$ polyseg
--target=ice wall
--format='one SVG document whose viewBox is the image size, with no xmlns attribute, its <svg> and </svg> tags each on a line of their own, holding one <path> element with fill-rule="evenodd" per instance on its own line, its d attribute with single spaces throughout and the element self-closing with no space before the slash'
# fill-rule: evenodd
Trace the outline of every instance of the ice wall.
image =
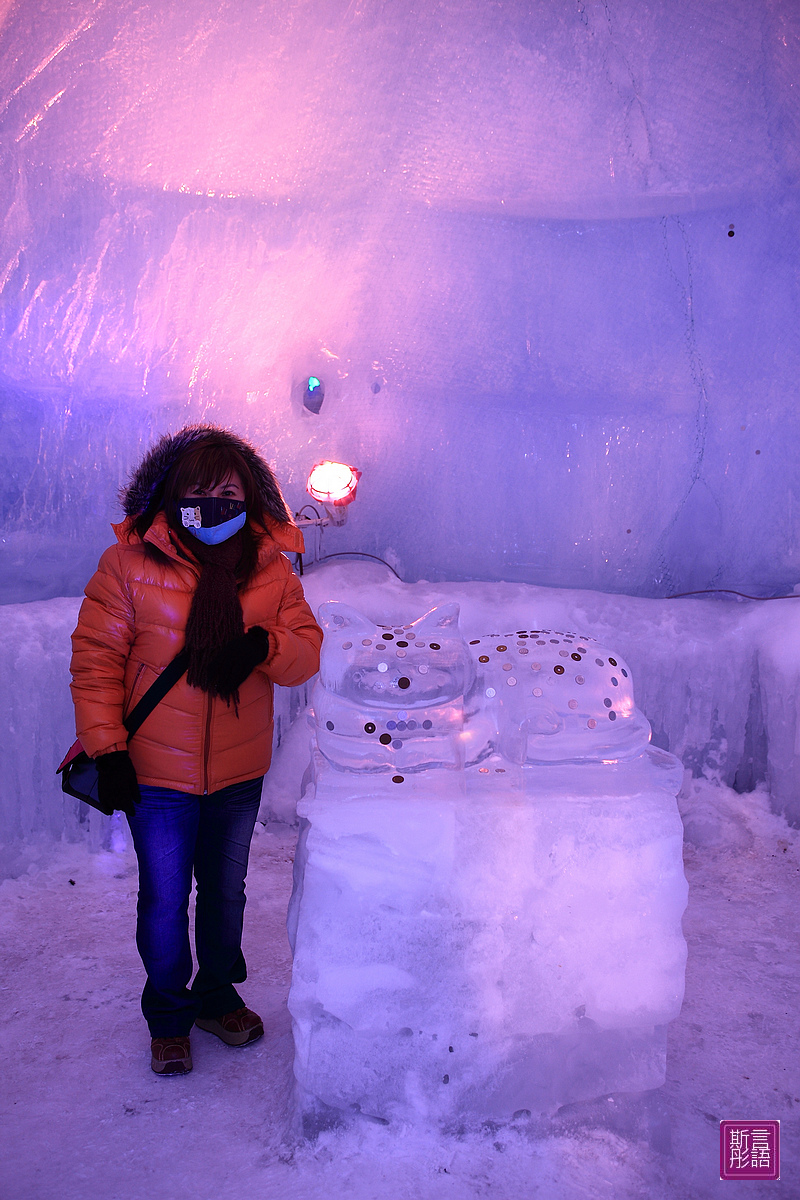
<svg viewBox="0 0 800 1200">
<path fill-rule="evenodd" d="M 652 595 L 709 585 L 783 591 L 798 579 L 796 400 L 800 12 L 792 0 L 436 1 L 418 7 L 373 0 L 197 0 L 191 5 L 120 0 L 28 0 L 3 6 L 0 18 L 0 271 L 2 599 L 17 600 L 78 593 L 106 540 L 116 486 L 154 433 L 197 417 L 231 423 L 263 445 L 297 506 L 309 466 L 320 456 L 342 456 L 365 471 L 351 519 L 331 548 L 391 552 L 405 578 L 504 579 Z M 311 371 L 326 380 L 326 402 L 316 418 L 301 407 L 302 381 Z"/>
</svg>

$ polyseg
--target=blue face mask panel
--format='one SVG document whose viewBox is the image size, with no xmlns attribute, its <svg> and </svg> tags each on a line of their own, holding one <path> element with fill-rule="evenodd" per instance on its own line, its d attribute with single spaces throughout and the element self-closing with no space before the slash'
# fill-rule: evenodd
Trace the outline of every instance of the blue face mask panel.
<svg viewBox="0 0 800 1200">
<path fill-rule="evenodd" d="M 222 543 L 236 533 L 244 526 L 246 519 L 246 513 L 241 513 L 240 515 L 213 527 L 195 527 L 190 530 L 194 536 L 207 545 L 216 545 Z"/>
<path fill-rule="evenodd" d="M 177 503 L 177 512 L 181 525 L 206 545 L 219 545 L 232 536 L 242 528 L 247 518 L 245 502 L 225 497 L 181 498 Z"/>
</svg>

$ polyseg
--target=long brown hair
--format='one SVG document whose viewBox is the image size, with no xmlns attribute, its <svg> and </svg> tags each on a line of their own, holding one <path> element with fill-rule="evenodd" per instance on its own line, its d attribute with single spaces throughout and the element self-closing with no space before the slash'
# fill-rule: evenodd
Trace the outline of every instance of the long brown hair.
<svg viewBox="0 0 800 1200">
<path fill-rule="evenodd" d="M 255 568 L 261 536 L 253 526 L 262 529 L 266 522 L 263 502 L 249 465 L 243 456 L 233 445 L 209 441 L 190 448 L 176 460 L 162 483 L 155 491 L 146 509 L 135 519 L 133 527 L 143 540 L 158 512 L 163 510 L 171 529 L 186 546 L 192 547 L 192 537 L 177 520 L 177 501 L 198 488 L 208 490 L 227 480 L 234 471 L 238 474 L 242 483 L 248 519 L 242 531 L 242 555 L 237 572 L 239 578 L 246 582 Z M 148 550 L 158 553 L 157 548 L 148 543 Z"/>
</svg>

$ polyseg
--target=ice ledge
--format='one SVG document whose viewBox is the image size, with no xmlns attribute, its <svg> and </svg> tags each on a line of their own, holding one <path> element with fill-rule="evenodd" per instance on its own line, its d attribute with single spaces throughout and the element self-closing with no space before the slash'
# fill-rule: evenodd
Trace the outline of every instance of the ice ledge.
<svg viewBox="0 0 800 1200">
<path fill-rule="evenodd" d="M 531 620 L 558 628 L 578 628 L 617 648 L 630 664 L 637 682 L 637 704 L 652 722 L 654 744 L 674 752 L 697 776 L 714 773 L 743 792 L 766 780 L 775 810 L 800 825 L 798 721 L 800 686 L 800 604 L 792 599 L 760 603 L 707 599 L 666 601 L 511 583 L 400 583 L 387 571 L 367 563 L 324 564 L 306 573 L 302 582 L 312 608 L 334 598 L 359 607 L 374 620 L 388 622 L 455 600 L 461 605 L 461 629 L 470 638 L 506 625 L 516 629 Z M 75 734 L 67 676 L 71 636 L 81 599 L 58 598 L 4 607 L 0 647 L 4 683 L 0 703 L 7 738 L 5 767 L 0 784 L 0 874 L 18 874 L 31 860 L 25 846 L 40 854 L 52 841 L 90 838 L 94 846 L 110 845 L 110 826 L 99 814 L 82 812 L 60 792 L 54 769 Z M 276 689 L 276 735 L 283 740 L 291 727 L 292 735 L 279 750 L 264 793 L 280 778 L 284 820 L 291 815 L 307 760 L 308 739 L 295 735 L 294 720 L 306 705 L 308 690 Z M 278 807 L 278 798 L 268 798 L 266 812 Z"/>
</svg>

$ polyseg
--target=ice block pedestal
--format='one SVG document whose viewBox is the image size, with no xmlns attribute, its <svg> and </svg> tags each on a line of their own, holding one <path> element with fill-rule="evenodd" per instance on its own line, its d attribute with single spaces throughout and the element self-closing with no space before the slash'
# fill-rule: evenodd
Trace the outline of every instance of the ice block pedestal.
<svg viewBox="0 0 800 1200">
<path fill-rule="evenodd" d="M 399 701 L 384 670 L 375 677 L 388 688 L 365 700 L 347 699 L 347 671 L 324 666 L 314 705 L 318 730 L 313 780 L 300 806 L 301 825 L 289 922 L 295 961 L 289 1003 L 295 1035 L 295 1072 L 302 1102 L 385 1120 L 508 1119 L 521 1110 L 550 1114 L 562 1105 L 611 1093 L 647 1091 L 665 1082 L 666 1026 L 682 1002 L 686 948 L 680 924 L 688 893 L 682 865 L 682 827 L 675 799 L 683 775 L 679 760 L 632 737 L 635 715 L 629 685 L 614 731 L 628 757 L 588 758 L 531 762 L 543 729 L 551 726 L 568 751 L 572 736 L 560 713 L 581 685 L 555 674 L 544 722 L 529 679 L 544 682 L 545 654 L 537 651 L 538 672 L 524 658 L 510 659 L 511 634 L 484 661 L 505 680 L 507 660 L 530 697 L 523 702 L 516 681 L 505 694 L 479 671 L 458 677 L 459 696 L 430 695 L 426 670 L 415 710 L 408 694 Z M 568 668 L 588 680 L 587 654 L 609 671 L 605 653 L 589 648 L 582 637 Z M 442 633 L 417 646 L 437 654 L 448 650 Z M 412 625 L 399 631 L 402 650 L 415 642 Z M 590 728 L 589 748 L 596 746 L 600 708 Z M 407 653 L 399 680 L 414 680 Z M 452 762 L 462 744 L 475 761 Z M 395 759 L 387 768 L 379 759 L 384 747 Z M 449 674 L 439 659 L 441 693 Z M 614 659 L 615 678 L 630 678 Z M 612 687 L 602 679 L 598 704 Z"/>
<path fill-rule="evenodd" d="M 641 1091 L 664 1083 L 667 1022 L 677 1016 L 681 1004 L 686 950 L 680 923 L 687 896 L 681 858 L 682 830 L 675 799 L 682 775 L 679 762 L 661 750 L 649 749 L 632 763 L 507 769 L 492 760 L 459 774 L 441 770 L 410 776 L 401 784 L 351 777 L 318 763 L 317 785 L 302 804 L 303 828 L 296 867 L 298 886 L 292 907 L 295 961 L 289 1004 L 295 1031 L 295 1073 L 303 1093 L 333 1107 L 380 1117 L 445 1118 L 462 1112 L 503 1118 L 523 1108 L 537 1113 L 610 1092 Z"/>
</svg>

